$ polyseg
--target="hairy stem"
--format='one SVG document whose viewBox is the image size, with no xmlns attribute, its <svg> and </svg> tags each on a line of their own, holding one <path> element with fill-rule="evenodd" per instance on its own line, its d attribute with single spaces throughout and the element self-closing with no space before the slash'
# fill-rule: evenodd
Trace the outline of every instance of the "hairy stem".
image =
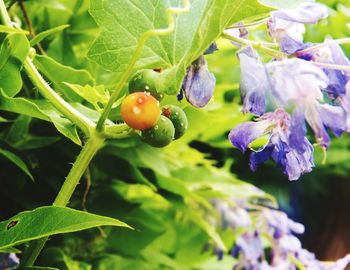
<svg viewBox="0 0 350 270">
<path fill-rule="evenodd" d="M 89 139 L 78 156 L 75 162 L 59 192 L 53 204 L 57 206 L 66 206 L 69 202 L 72 195 L 82 176 L 88 167 L 92 159 L 97 152 L 102 146 L 105 138 L 98 136 L 100 135 L 96 134 Z M 25 252 L 21 261 L 21 266 L 32 266 L 36 260 L 44 246 L 49 237 L 46 237 L 32 242 Z"/>
<path fill-rule="evenodd" d="M 56 93 L 47 83 L 42 77 L 38 71 L 29 57 L 27 57 L 24 63 L 24 68 L 32 82 L 38 89 L 41 94 L 42 95 L 51 102 L 52 105 L 61 113 L 72 122 L 75 124 L 88 136 L 91 132 L 95 125 L 90 119 L 86 117 L 74 108 Z"/>
<path fill-rule="evenodd" d="M 24 68 L 29 77 L 42 95 L 51 102 L 54 107 L 71 121 L 75 124 L 88 136 L 95 125 L 91 120 L 87 118 L 79 112 L 57 94 L 46 82 L 36 68 L 29 57 L 27 57 L 24 63 Z M 13 26 L 5 5 L 4 0 L 0 0 L 0 17 L 4 25 L 12 28 Z"/>
<path fill-rule="evenodd" d="M 60 112 L 66 117 L 80 128 L 89 138 L 77 158 L 53 204 L 57 206 L 66 206 L 68 203 L 83 174 L 89 165 L 94 156 L 103 144 L 105 137 L 95 131 L 95 124 L 88 118 L 75 109 L 55 92 L 46 82 L 36 68 L 29 57 L 27 57 L 24 63 L 24 68 L 29 77 L 42 95 Z M 48 237 L 32 242 L 26 250 L 21 261 L 21 266 L 32 266 L 36 260 L 48 239 Z M 12 23 L 3 0 L 0 0 L 0 17 L 4 25 L 13 28 Z"/>
<path fill-rule="evenodd" d="M 97 131 L 102 131 L 104 127 L 104 124 L 112 108 L 113 103 L 115 102 L 118 97 L 120 92 L 130 76 L 136 62 L 140 56 L 142 52 L 144 46 L 147 41 L 150 37 L 156 36 L 167 35 L 171 33 L 175 30 L 175 25 L 174 14 L 179 14 L 189 12 L 190 8 L 190 0 L 183 0 L 183 7 L 177 8 L 171 7 L 166 10 L 166 15 L 167 19 L 168 27 L 163 29 L 155 29 L 147 31 L 142 35 L 138 41 L 136 49 L 130 61 L 126 70 L 122 75 L 108 103 L 104 109 L 98 122 L 96 127 Z"/>
</svg>

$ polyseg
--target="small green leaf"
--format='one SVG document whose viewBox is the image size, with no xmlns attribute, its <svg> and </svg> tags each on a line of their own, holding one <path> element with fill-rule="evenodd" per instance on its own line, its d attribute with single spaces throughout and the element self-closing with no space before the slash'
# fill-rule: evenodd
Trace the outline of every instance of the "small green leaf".
<svg viewBox="0 0 350 270">
<path fill-rule="evenodd" d="M 7 96 L 1 89 L 0 92 L 0 110 L 12 112 L 29 116 L 43 120 L 48 121 L 50 121 L 50 118 L 40 110 L 40 108 L 32 100 L 24 98 L 14 98 Z"/>
<path fill-rule="evenodd" d="M 110 96 L 108 92 L 105 88 L 104 85 L 96 86 L 93 87 L 89 85 L 82 86 L 77 84 L 64 83 L 77 94 L 88 102 L 92 105 L 93 105 L 95 109 L 99 111 L 100 110 L 106 105 L 108 101 Z"/>
<path fill-rule="evenodd" d="M 17 245 L 26 242 L 52 235 L 74 232 L 101 226 L 114 226 L 132 228 L 125 223 L 113 218 L 97 215 L 65 207 L 51 206 L 44 206 L 31 211 L 22 212 L 8 220 L 4 221 L 0 223 L 0 248 L 5 248 Z"/>
<path fill-rule="evenodd" d="M 75 125 L 67 119 L 61 116 L 56 110 L 48 101 L 44 100 L 32 100 L 24 98 L 14 98 L 8 97 L 5 93 L 0 90 L 0 110 L 8 111 L 29 116 L 43 120 L 51 122 L 54 124 L 58 131 L 78 145 L 81 145 L 81 141 L 78 135 L 77 130 Z"/>
<path fill-rule="evenodd" d="M 17 29 L 12 27 L 9 27 L 4 25 L 0 25 L 0 32 L 3 33 L 18 33 L 28 35 L 29 33 L 30 32 L 21 29 Z"/>
<path fill-rule="evenodd" d="M 19 142 L 24 140 L 28 133 L 29 127 L 32 118 L 26 115 L 20 115 L 14 122 L 11 127 L 6 137 L 6 140 L 8 144 L 12 146 Z"/>
<path fill-rule="evenodd" d="M 72 84 L 89 85 L 94 85 L 95 83 L 94 79 L 88 71 L 79 69 L 75 69 L 69 66 L 63 65 L 52 58 L 46 55 L 37 55 L 34 60 L 34 63 L 38 69 L 53 85 L 56 90 L 60 91 L 71 101 L 75 101 L 80 102 L 81 98 L 72 91 L 64 82 Z"/>
<path fill-rule="evenodd" d="M 27 166 L 22 160 L 22 159 L 15 154 L 9 151 L 4 149 L 0 149 L 0 154 L 9 160 L 13 163 L 18 167 L 33 180 L 33 177 L 29 170 Z"/>
<path fill-rule="evenodd" d="M 71 25 L 65 24 L 67 25 L 63 25 L 52 28 L 42 32 L 38 34 L 32 39 L 30 40 L 30 44 L 32 47 L 39 43 L 40 42 L 47 37 L 63 30 L 69 27 Z"/>
<path fill-rule="evenodd" d="M 29 52 L 29 43 L 25 35 L 15 33 L 11 33 L 6 36 L 3 34 L 0 35 L 0 86 L 8 96 L 12 97 L 16 95 L 20 90 L 22 86 L 22 81 L 20 72 L 23 63 Z"/>
<path fill-rule="evenodd" d="M 0 253 L 17 253 L 17 254 L 21 253 L 21 250 L 18 249 L 13 247 L 7 247 L 9 248 L 0 249 Z"/>
</svg>

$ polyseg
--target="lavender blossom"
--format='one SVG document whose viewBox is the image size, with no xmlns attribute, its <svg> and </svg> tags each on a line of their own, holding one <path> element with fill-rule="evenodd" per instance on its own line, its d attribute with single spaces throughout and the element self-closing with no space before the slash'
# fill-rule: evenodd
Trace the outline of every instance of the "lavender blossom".
<svg viewBox="0 0 350 270">
<path fill-rule="evenodd" d="M 340 136 L 343 132 L 347 130 L 346 125 L 347 117 L 345 112 L 341 107 L 320 103 L 324 100 L 322 90 L 328 86 L 329 80 L 326 74 L 319 68 L 306 61 L 298 59 L 288 59 L 286 60 L 273 62 L 268 64 L 267 67 L 269 73 L 273 96 L 276 98 L 277 102 L 286 108 L 296 106 L 303 110 L 305 119 L 313 130 L 317 142 L 323 147 L 328 148 L 330 143 L 330 139 L 328 134 L 326 128 L 330 128 L 336 136 Z"/>
<path fill-rule="evenodd" d="M 204 56 L 200 56 L 197 60 L 193 62 L 191 66 L 188 68 L 186 77 L 184 79 L 182 86 L 184 92 L 187 99 L 193 106 L 198 107 L 204 107 L 210 100 L 213 96 L 216 80 L 215 76 L 209 71 L 206 60 L 205 60 Z"/>
<path fill-rule="evenodd" d="M 314 167 L 313 158 L 313 147 L 305 136 L 305 129 L 300 120 L 300 114 L 293 115 L 292 120 L 288 113 L 281 109 L 279 109 L 272 113 L 266 113 L 260 117 L 259 122 L 248 122 L 239 125 L 230 132 L 229 137 L 231 143 L 243 152 L 247 150 L 249 144 L 258 138 L 268 134 L 269 140 L 261 149 L 250 154 L 250 167 L 254 172 L 259 165 L 263 163 L 272 157 L 277 164 L 283 168 L 283 172 L 288 176 L 289 180 L 296 180 L 303 174 L 310 171 Z"/>
<path fill-rule="evenodd" d="M 219 227 L 226 226 L 231 227 L 238 235 L 231 251 L 231 256 L 238 259 L 238 263 L 233 266 L 233 269 L 258 270 L 294 270 L 298 269 L 294 262 L 298 261 L 299 265 L 303 265 L 307 270 L 344 270 L 350 262 L 350 254 L 339 260 L 333 263 L 324 264 L 316 258 L 314 254 L 302 248 L 301 241 L 293 234 L 301 234 L 305 231 L 303 225 L 288 218 L 286 214 L 276 209 L 272 209 L 260 206 L 257 210 L 248 201 L 236 200 L 232 202 L 234 206 L 233 208 L 230 203 L 222 200 L 216 199 L 211 202 L 215 208 L 219 212 L 221 221 L 216 223 Z M 244 218 L 251 215 L 248 213 L 253 213 L 255 222 L 247 222 L 244 227 L 237 226 L 240 222 L 236 220 L 233 222 L 226 222 L 228 216 L 235 216 L 237 212 L 241 213 L 245 212 Z M 222 249 L 215 248 L 215 251 L 218 255 L 219 259 L 224 256 Z M 268 254 L 269 249 L 264 249 L 267 245 L 271 250 Z"/>
<path fill-rule="evenodd" d="M 259 116 L 263 114 L 266 110 L 266 94 L 269 88 L 269 84 L 267 76 L 265 67 L 261 62 L 255 50 L 251 47 L 246 47 L 239 51 L 237 55 L 240 61 L 241 76 L 240 85 L 240 89 L 241 97 L 243 101 L 243 113 L 249 112 L 255 115 Z"/>
<path fill-rule="evenodd" d="M 291 54 L 306 47 L 303 41 L 303 37 L 305 30 L 304 24 L 313 24 L 322 19 L 327 17 L 328 13 L 327 9 L 324 5 L 312 2 L 308 2 L 301 4 L 294 9 L 289 9 L 279 10 L 271 12 L 271 18 L 268 23 L 268 27 L 270 36 L 274 39 L 276 39 L 279 43 L 282 51 Z"/>
<path fill-rule="evenodd" d="M 237 238 L 235 247 L 232 252 L 232 256 L 242 255 L 238 257 L 240 258 L 239 262 L 232 269 L 241 269 L 242 266 L 244 269 L 255 270 L 259 270 L 260 260 L 263 254 L 263 248 L 261 239 L 258 231 L 256 231 L 252 233 L 247 232 Z"/>
</svg>

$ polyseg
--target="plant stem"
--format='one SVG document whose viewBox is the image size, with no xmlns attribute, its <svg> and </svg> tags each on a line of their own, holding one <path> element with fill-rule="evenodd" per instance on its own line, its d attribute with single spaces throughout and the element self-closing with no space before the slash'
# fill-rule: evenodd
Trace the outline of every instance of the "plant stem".
<svg viewBox="0 0 350 270">
<path fill-rule="evenodd" d="M 224 33 L 223 35 L 222 33 L 222 37 L 238 43 L 243 44 L 241 45 L 251 46 L 256 49 L 265 53 L 277 59 L 282 59 L 286 57 L 287 56 L 285 53 L 269 48 L 265 47 L 262 43 L 238 37 L 229 35 Z"/>
<path fill-rule="evenodd" d="M 68 204 L 71 197 L 83 174 L 88 167 L 93 157 L 102 146 L 104 141 L 104 138 L 97 134 L 95 134 L 89 138 L 89 139 L 82 149 L 75 162 L 59 192 L 53 204 L 53 205 L 58 206 L 65 206 Z M 49 237 L 46 237 L 35 241 L 31 243 L 24 253 L 23 257 L 21 260 L 21 266 L 32 266 L 36 260 L 44 246 Z"/>
<path fill-rule="evenodd" d="M 3 0 L 1 0 L 0 3 L 0 16 L 3 23 L 5 25 L 9 27 L 12 27 L 12 23 L 7 11 L 5 4 Z"/>
<path fill-rule="evenodd" d="M 86 117 L 74 108 L 67 102 L 56 93 L 47 83 L 42 77 L 38 71 L 29 57 L 27 57 L 24 63 L 24 68 L 29 77 L 33 83 L 38 89 L 41 94 L 42 95 L 51 102 L 52 105 L 61 113 L 73 123 L 75 124 L 88 136 L 91 132 L 95 125 L 90 119 Z"/>
<path fill-rule="evenodd" d="M 144 46 L 147 41 L 150 37 L 156 36 L 167 35 L 171 33 L 175 30 L 175 25 L 174 14 L 179 14 L 189 12 L 190 8 L 190 0 L 183 0 L 183 7 L 179 8 L 169 7 L 166 11 L 166 15 L 167 19 L 168 27 L 163 29 L 155 29 L 149 30 L 142 34 L 138 41 L 137 46 L 133 55 L 128 65 L 126 71 L 122 75 L 117 85 L 115 90 L 112 94 L 97 123 L 96 130 L 99 132 L 103 130 L 105 122 L 112 108 L 113 104 L 118 97 L 120 92 L 130 76 L 133 70 L 135 64 L 142 52 Z"/>
<path fill-rule="evenodd" d="M 27 57 L 24 63 L 25 70 L 35 86 L 36 86 L 42 95 L 51 102 L 54 107 L 75 124 L 88 136 L 95 125 L 91 120 L 87 118 L 74 108 L 57 94 L 46 82 L 36 68 L 29 57 Z M 13 26 L 5 5 L 4 0 L 0 0 L 0 17 L 4 25 L 12 28 Z"/>
</svg>

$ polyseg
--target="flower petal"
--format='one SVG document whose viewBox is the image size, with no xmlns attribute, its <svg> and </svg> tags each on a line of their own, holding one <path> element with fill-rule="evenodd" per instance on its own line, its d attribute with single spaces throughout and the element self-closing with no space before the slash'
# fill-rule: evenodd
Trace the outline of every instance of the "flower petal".
<svg viewBox="0 0 350 270">
<path fill-rule="evenodd" d="M 230 132 L 228 137 L 232 144 L 243 152 L 245 152 L 249 144 L 266 133 L 266 129 L 268 128 L 271 123 L 270 121 L 266 120 L 265 121 L 253 122 L 249 122 L 243 123 L 237 126 L 233 129 Z"/>
<path fill-rule="evenodd" d="M 344 110 L 340 107 L 338 106 L 334 106 L 327 104 L 320 104 L 318 107 L 318 111 L 319 115 L 322 120 L 323 123 L 326 127 L 331 129 L 333 133 L 337 136 L 340 136 L 346 129 L 346 114 Z"/>
<path fill-rule="evenodd" d="M 250 155 L 250 159 L 249 164 L 250 168 L 252 171 L 256 171 L 258 167 L 259 166 L 265 162 L 271 157 L 274 150 L 274 146 L 270 146 L 267 146 L 263 149 L 257 152 L 252 152 Z"/>
<path fill-rule="evenodd" d="M 254 49 L 250 47 L 246 47 L 244 50 L 239 51 L 237 55 L 240 61 L 241 78 L 240 83 L 240 89 L 241 97 L 243 101 L 243 112 L 245 113 L 249 112 L 255 115 L 260 115 L 264 113 L 266 109 L 266 93 L 269 88 L 269 85 L 267 77 L 265 68 L 258 57 L 258 56 Z"/>
<path fill-rule="evenodd" d="M 267 64 L 266 67 L 270 76 L 270 80 L 272 88 L 272 94 L 283 106 L 296 105 L 300 105 L 315 100 L 322 100 L 323 96 L 322 89 L 328 86 L 328 78 L 324 72 L 319 68 L 311 64 L 307 61 L 299 59 L 285 59 L 287 60 L 277 61 Z"/>
<path fill-rule="evenodd" d="M 213 95 L 216 81 L 215 77 L 209 70 L 204 56 L 202 56 L 194 62 L 188 69 L 187 74 L 183 82 L 183 88 L 187 99 L 190 103 L 196 107 L 203 107 L 209 102 Z"/>
<path fill-rule="evenodd" d="M 328 15 L 327 7 L 324 5 L 312 2 L 307 2 L 299 5 L 294 9 L 284 9 L 271 12 L 271 17 L 279 18 L 284 20 L 301 23 L 304 24 L 313 24 L 317 23 L 320 19 L 325 19 Z"/>
</svg>

